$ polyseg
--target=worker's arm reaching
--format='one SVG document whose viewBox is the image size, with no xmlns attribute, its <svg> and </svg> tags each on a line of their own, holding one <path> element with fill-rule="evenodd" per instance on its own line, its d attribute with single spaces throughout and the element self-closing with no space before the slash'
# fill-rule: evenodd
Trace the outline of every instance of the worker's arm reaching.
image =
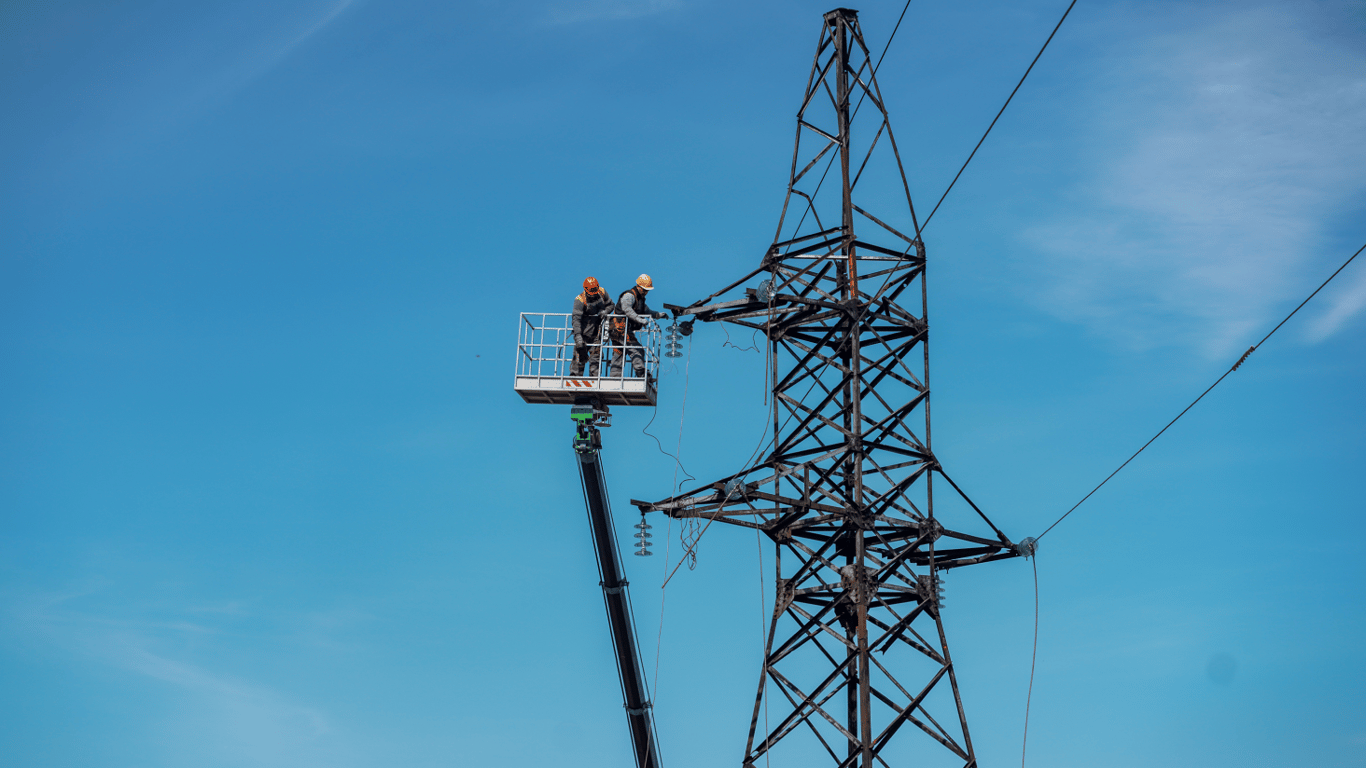
<svg viewBox="0 0 1366 768">
<path fill-rule="evenodd" d="M 647 324 L 651 318 L 664 318 L 669 317 L 667 313 L 654 311 L 648 308 L 642 296 L 638 302 L 633 292 L 628 292 L 622 296 L 620 309 L 626 317 L 642 326 Z"/>
</svg>

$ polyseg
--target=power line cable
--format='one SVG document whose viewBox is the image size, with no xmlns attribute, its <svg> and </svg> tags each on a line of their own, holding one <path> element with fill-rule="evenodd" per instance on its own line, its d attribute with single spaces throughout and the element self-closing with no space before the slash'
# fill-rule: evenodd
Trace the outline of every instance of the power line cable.
<svg viewBox="0 0 1366 768">
<path fill-rule="evenodd" d="M 907 0 L 891 34 L 890 34 L 882 52 L 879 57 L 878 61 L 873 68 L 870 77 L 870 81 L 875 78 L 877 72 L 889 48 L 892 41 L 895 37 L 910 5 L 911 0 Z M 863 100 L 861 96 L 859 104 L 855 109 L 855 115 Z M 867 92 L 865 91 L 865 97 Z"/>
<path fill-rule="evenodd" d="M 1174 424 L 1229 375 L 1240 367 L 1246 360 L 1253 353 L 1325 287 L 1359 255 L 1366 249 L 1365 243 L 1303 301 L 1258 342 L 1250 347 L 1229 370 L 1222 375 L 1155 435 L 1091 491 L 1036 538 L 1040 539 L 1065 519 Z"/>
<path fill-rule="evenodd" d="M 922 232 L 975 155 L 1031 71 L 1078 0 L 1072 0 L 1068 7 L 1051 33 L 993 120 L 971 153 L 920 228 Z"/>
</svg>

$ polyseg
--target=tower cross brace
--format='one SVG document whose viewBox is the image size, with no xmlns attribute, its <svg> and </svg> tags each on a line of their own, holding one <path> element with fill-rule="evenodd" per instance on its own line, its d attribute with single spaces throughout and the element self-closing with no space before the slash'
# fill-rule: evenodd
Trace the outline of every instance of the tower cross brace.
<svg viewBox="0 0 1366 768">
<path fill-rule="evenodd" d="M 766 335 L 772 388 L 772 446 L 762 461 L 695 490 L 656 502 L 632 501 L 642 510 L 757 529 L 774 542 L 777 585 L 743 763 L 746 768 L 804 738 L 842 768 L 886 766 L 893 755 L 939 753 L 929 764 L 977 765 L 942 616 L 942 574 L 950 569 L 1033 553 L 1029 539 L 1018 545 L 1008 539 L 947 475 L 931 450 L 926 255 L 903 166 L 855 10 L 837 9 L 825 14 L 816 53 L 800 109 L 789 183 L 775 239 L 754 270 L 714 294 L 675 311 L 705 322 L 729 322 Z M 947 485 L 936 513 L 935 478 Z M 825 181 L 837 161 L 838 187 Z M 944 512 L 951 513 L 954 529 L 943 525 Z M 861 109 L 873 119 L 854 123 Z M 957 530 L 961 524 L 974 525 L 978 533 Z"/>
</svg>

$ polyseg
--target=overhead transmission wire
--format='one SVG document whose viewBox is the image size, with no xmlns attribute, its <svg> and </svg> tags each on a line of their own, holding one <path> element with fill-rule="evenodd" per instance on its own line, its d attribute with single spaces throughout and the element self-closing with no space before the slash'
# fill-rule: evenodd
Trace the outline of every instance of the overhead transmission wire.
<svg viewBox="0 0 1366 768">
<path fill-rule="evenodd" d="M 1057 24 L 999 111 L 950 184 L 946 189 L 920 228 L 922 232 L 954 186 L 1018 91 L 1076 3 L 1078 0 L 1072 0 Z"/>
<path fill-rule="evenodd" d="M 969 155 L 939 199 L 923 223 L 919 224 L 917 228 L 917 236 L 918 238 L 930 221 L 964 172 L 998 121 L 1017 93 L 1048 46 L 1075 5 L 1077 0 L 1071 0 L 1071 1 L 1052 31 L 1022 76 L 1020 80 L 1013 89 L 992 121 Z M 1038 594 L 1037 567 L 1035 563 L 1034 570 L 1035 604 L 1035 623 L 1034 630 L 1033 649 L 1031 653 L 1031 667 L 1029 688 L 1027 694 L 1024 733 L 1024 739 L 1022 742 L 1022 768 L 1023 768 L 1025 757 L 1025 747 L 1027 743 L 1028 720 L 1030 703 L 1032 698 L 1032 689 L 1037 653 L 1038 615 Z M 875 77 L 877 72 L 881 65 L 892 42 L 909 7 L 911 0 L 907 0 L 895 26 L 877 62 L 874 66 L 870 78 L 870 83 Z M 811 196 L 814 198 L 822 186 L 833 164 L 835 157 L 832 156 L 821 176 Z M 812 206 L 808 205 L 797 225 L 796 231 L 799 231 Z M 854 116 L 856 116 L 863 102 L 867 95 L 867 91 L 865 90 L 854 110 Z M 1248 350 L 1250 351 L 1244 355 L 1244 360 L 1249 353 L 1253 350 Z M 1238 368 L 1236 363 L 1234 369 Z M 1071 510 L 1067 514 L 1071 514 Z M 1063 517 L 1066 518 L 1066 513 Z M 1058 524 L 1055 521 L 1054 525 Z M 1052 526 L 1051 527 L 1047 530 L 1051 530 Z M 703 530 L 705 533 L 705 526 Z"/>
<path fill-rule="evenodd" d="M 1072 507 L 1035 538 L 1036 542 L 1058 525 L 1124 468 L 1233 372 L 1239 369 L 1246 360 L 1366 249 L 1364 245 L 1355 252 L 1283 319 L 1255 344 L 1249 347 L 1236 362 L 1131 456 Z M 1038 602 L 1038 584 L 1037 565 L 1035 561 L 1034 568 L 1035 611 L 1034 648 L 1031 657 L 1031 668 L 1029 686 L 1026 702 L 1024 736 L 1022 740 L 1022 768 L 1024 764 L 1027 741 L 1029 712 L 1037 652 L 1039 615 Z"/>
<path fill-rule="evenodd" d="M 975 156 L 976 153 L 992 130 L 1005 110 L 1028 76 L 1046 48 L 1051 42 L 1056 33 L 1069 14 L 1072 9 L 1075 5 L 1077 0 L 1072 0 L 1057 24 L 1052 31 L 1039 51 L 1036 55 L 1020 80 L 1007 98 L 1002 107 L 987 128 L 982 137 L 977 143 L 973 150 L 965 161 L 963 165 L 959 170 L 934 207 L 926 218 L 925 222 L 919 226 L 918 230 L 922 231 L 928 224 L 931 219 L 941 205 L 948 194 L 956 184 L 957 181 L 965 170 L 967 166 Z M 911 0 L 907 0 L 900 15 L 899 16 L 895 26 L 886 43 L 883 50 L 879 56 L 877 63 L 873 67 L 870 76 L 870 81 L 874 79 L 890 47 L 892 41 L 895 37 L 903 20 L 909 8 Z M 688 550 L 680 560 L 679 564 L 672 570 L 661 586 L 662 592 L 682 564 L 687 555 L 693 551 L 712 522 L 716 519 L 717 515 L 713 515 L 699 533 L 697 537 L 688 548 Z M 1038 610 L 1038 600 L 1037 577 L 1037 571 L 1035 565 L 1035 600 L 1036 604 L 1035 619 L 1034 654 L 1036 657 L 1037 647 Z M 812 198 L 818 193 L 824 181 L 827 177 L 830 170 L 833 166 L 834 156 L 832 156 L 831 160 L 827 162 L 827 166 L 817 184 L 815 189 L 812 194 Z M 1032 657 L 1029 696 L 1027 697 L 1025 729 L 1025 738 L 1027 739 L 1028 714 L 1029 704 L 1029 698 L 1032 697 L 1032 688 L 1034 669 L 1034 662 Z M 763 438 L 767 436 L 768 431 L 767 424 L 766 424 L 764 432 L 761 436 L 759 444 L 751 455 L 751 456 L 744 466 L 747 470 L 749 464 L 751 464 L 761 448 L 763 443 Z M 854 114 L 855 117 L 861 107 L 863 102 L 866 98 L 867 94 L 866 89 L 855 107 Z M 806 217 L 810 210 L 810 206 L 808 205 L 797 225 L 796 230 L 800 230 L 801 227 Z M 656 679 L 657 684 L 658 664 L 658 648 L 657 650 Z M 729 337 L 727 332 L 727 343 L 724 345 L 735 346 L 730 344 L 729 343 Z M 661 635 L 662 633 L 662 607 L 661 609 Z M 1250 354 L 1254 350 L 1249 350 L 1249 352 L 1243 356 L 1246 358 L 1247 354 Z M 666 550 L 666 568 L 668 563 L 667 558 L 667 547 Z M 1071 510 L 1063 516 L 1064 518 L 1073 510 Z M 812 389 L 815 385 L 815 382 L 812 383 Z M 1024 758 L 1022 753 L 1022 766 Z M 1233 369 L 1236 369 L 1237 365 L 1236 363 Z M 762 548 L 760 548 L 761 554 L 762 559 Z M 776 407 L 776 400 L 773 406 Z M 742 469 L 742 473 L 746 470 Z M 1057 525 L 1056 521 L 1053 525 Z M 1241 359 L 1238 363 L 1241 364 Z M 1047 530 L 1051 530 L 1052 526 L 1051 527 Z M 1102 485 L 1105 484 L 1103 480 Z M 741 348 L 737 347 L 735 348 L 739 349 Z M 776 434 L 774 436 L 776 440 Z M 756 536 L 757 534 L 757 528 L 756 530 Z M 762 573 L 761 575 L 761 581 L 762 579 Z M 725 501 L 721 502 L 724 504 Z M 1097 488 L 1098 491 L 1099 486 Z"/>
<path fill-rule="evenodd" d="M 1040 539 L 1065 519 L 1103 486 L 1174 424 L 1229 375 L 1235 371 L 1262 345 L 1339 274 L 1359 255 L 1366 249 L 1366 243 L 1362 246 L 1257 343 L 1248 348 L 1236 362 L 1175 417 L 1115 470 L 1035 539 Z"/>
<path fill-rule="evenodd" d="M 1036 65 L 1048 47 L 1049 42 L 1053 42 L 1053 38 L 1061 27 L 1076 4 L 1076 0 L 1072 0 L 1067 6 L 1067 10 L 1063 11 L 1063 15 L 1053 27 L 1053 31 L 1048 34 L 1048 38 L 1034 56 L 1034 59 L 1030 61 L 1029 66 L 1025 68 L 1025 74 L 1020 75 L 1020 80 L 1005 99 L 1005 101 L 997 111 L 995 116 L 982 134 L 982 138 L 977 139 L 977 145 L 975 145 L 972 152 L 968 153 L 967 160 L 963 160 L 963 165 L 958 170 L 958 174 L 953 174 L 953 179 L 944 190 L 944 192 L 930 211 L 930 215 L 925 217 L 925 221 L 918 225 L 915 235 L 919 238 L 925 231 L 925 227 L 929 227 L 930 219 L 934 219 L 934 213 L 937 213 L 944 201 L 963 175 L 963 171 L 967 171 L 967 166 L 977 155 L 977 150 L 982 148 L 982 145 L 992 132 L 992 128 L 996 127 L 996 124 L 1014 99 L 1016 93 L 1019 93 L 1020 86 L 1025 85 L 1025 79 L 1029 77 L 1030 72 L 1034 72 L 1034 63 Z M 1029 675 L 1029 690 L 1025 695 L 1025 734 L 1020 745 L 1020 768 L 1025 768 L 1025 754 L 1026 746 L 1029 745 L 1029 714 L 1030 702 L 1034 696 L 1034 665 L 1038 658 L 1038 564 L 1032 557 L 1029 562 L 1033 563 L 1034 569 L 1034 645 L 1030 652 Z M 887 48 L 882 49 L 882 55 L 887 55 Z M 873 67 L 874 75 L 877 71 L 877 67 Z M 893 29 L 892 33 L 894 37 L 897 30 Z M 891 45 L 891 38 L 888 38 L 888 45 Z M 826 165 L 826 172 L 829 172 L 829 165 Z M 910 254 L 910 246 L 905 250 Z M 825 176 L 821 176 L 822 183 L 825 179 Z M 900 20 L 897 20 L 897 26 L 900 26 Z M 907 0 L 907 5 L 910 5 L 910 0 Z M 878 64 L 881 64 L 881 59 L 878 59 Z M 903 9 L 902 14 L 907 14 Z M 862 100 L 859 100 L 859 104 L 862 104 Z M 1068 510 L 1068 514 L 1071 514 L 1071 510 Z M 1049 530 L 1052 530 L 1052 526 L 1049 526 Z M 1239 368 L 1236 365 L 1232 368 Z M 1246 359 L 1246 354 L 1242 356 Z M 1142 451 L 1141 447 L 1138 451 Z M 1100 485 L 1104 485 L 1103 481 Z"/>
</svg>

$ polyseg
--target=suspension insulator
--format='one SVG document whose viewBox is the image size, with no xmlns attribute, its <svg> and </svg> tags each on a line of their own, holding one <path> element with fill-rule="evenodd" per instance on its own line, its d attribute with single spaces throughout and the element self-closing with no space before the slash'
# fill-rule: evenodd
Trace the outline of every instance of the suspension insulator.
<svg viewBox="0 0 1366 768">
<path fill-rule="evenodd" d="M 633 526 L 639 531 L 633 535 L 637 540 L 635 545 L 639 548 L 633 553 L 637 556 L 651 556 L 652 552 L 648 548 L 650 544 L 649 541 L 653 536 L 648 532 L 652 527 L 648 523 L 642 514 L 641 520 Z"/>
<path fill-rule="evenodd" d="M 666 345 L 665 357 L 672 358 L 677 358 L 682 356 L 681 341 L 681 337 L 677 321 L 669 326 L 665 335 Z"/>
</svg>

